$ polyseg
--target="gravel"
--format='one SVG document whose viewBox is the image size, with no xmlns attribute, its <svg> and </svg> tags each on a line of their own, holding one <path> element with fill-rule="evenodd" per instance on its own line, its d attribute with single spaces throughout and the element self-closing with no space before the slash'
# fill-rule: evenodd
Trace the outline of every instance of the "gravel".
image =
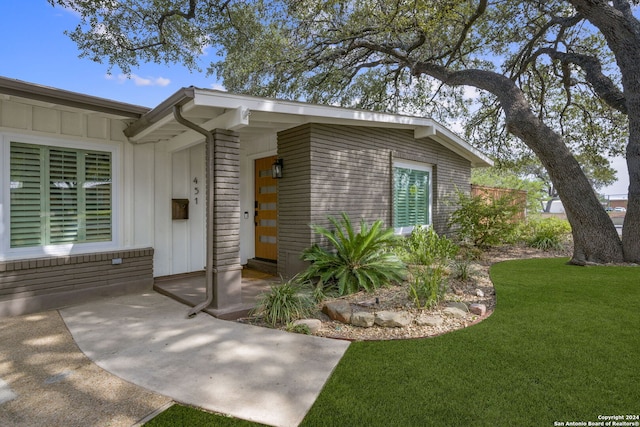
<svg viewBox="0 0 640 427">
<path fill-rule="evenodd" d="M 129 383 L 105 371 L 97 366 L 80 351 L 57 311 L 50 311 L 41 313 L 0 319 L 0 383 L 4 383 L 4 394 L 8 399 L 0 402 L 0 426 L 49 426 L 134 426 L 156 411 L 169 405 L 171 400 Z"/>
</svg>

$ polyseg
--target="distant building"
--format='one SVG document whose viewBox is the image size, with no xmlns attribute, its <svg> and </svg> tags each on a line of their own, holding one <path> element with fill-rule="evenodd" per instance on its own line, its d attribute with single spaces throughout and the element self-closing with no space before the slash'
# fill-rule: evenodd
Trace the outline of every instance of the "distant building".
<svg viewBox="0 0 640 427">
<path fill-rule="evenodd" d="M 622 208 L 627 209 L 628 201 L 627 199 L 610 199 L 608 202 L 608 206 L 614 209 L 617 208 Z"/>
</svg>

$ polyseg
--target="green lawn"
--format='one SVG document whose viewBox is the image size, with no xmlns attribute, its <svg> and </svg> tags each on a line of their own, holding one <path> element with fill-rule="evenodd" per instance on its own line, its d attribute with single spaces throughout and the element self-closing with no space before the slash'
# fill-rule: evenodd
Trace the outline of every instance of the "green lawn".
<svg viewBox="0 0 640 427">
<path fill-rule="evenodd" d="M 568 266 L 563 259 L 533 259 L 500 263 L 492 267 L 491 274 L 497 293 L 497 309 L 491 317 L 475 326 L 432 339 L 353 343 L 303 422 L 304 426 L 551 426 L 556 422 L 579 422 L 598 421 L 598 415 L 640 414 L 640 267 L 584 267 Z"/>
</svg>

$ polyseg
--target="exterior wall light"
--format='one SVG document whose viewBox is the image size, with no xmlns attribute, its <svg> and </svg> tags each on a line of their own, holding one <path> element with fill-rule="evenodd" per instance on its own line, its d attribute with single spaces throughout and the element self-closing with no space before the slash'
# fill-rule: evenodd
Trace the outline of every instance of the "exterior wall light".
<svg viewBox="0 0 640 427">
<path fill-rule="evenodd" d="M 272 172 L 272 178 L 275 179 L 281 179 L 282 177 L 283 165 L 283 159 L 278 158 L 273 162 L 271 170 Z"/>
</svg>

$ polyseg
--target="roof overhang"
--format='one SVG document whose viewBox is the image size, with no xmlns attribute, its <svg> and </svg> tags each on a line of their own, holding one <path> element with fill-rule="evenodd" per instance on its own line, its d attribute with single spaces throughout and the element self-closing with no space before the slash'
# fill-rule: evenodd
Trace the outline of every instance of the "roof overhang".
<svg viewBox="0 0 640 427">
<path fill-rule="evenodd" d="M 138 119 L 150 110 L 149 108 L 82 94 L 30 83 L 10 78 L 0 77 L 0 93 L 7 96 L 43 102 L 48 104 L 64 106 L 79 109 L 103 113 L 122 118 L 127 118 Z"/>
<path fill-rule="evenodd" d="M 126 129 L 125 134 L 131 142 L 140 144 L 149 143 L 168 142 L 172 151 L 190 146 L 202 141 L 203 135 L 179 125 L 173 116 L 173 106 L 179 106 L 182 115 L 190 121 L 207 130 L 218 128 L 238 131 L 241 136 L 263 135 L 269 132 L 277 132 L 308 123 L 315 123 L 405 129 L 413 130 L 415 139 L 428 138 L 432 139 L 470 161 L 473 167 L 492 166 L 492 161 L 450 130 L 432 119 L 306 103 L 254 97 L 207 89 L 188 87 L 179 90 L 158 106 L 145 114 Z"/>
</svg>

